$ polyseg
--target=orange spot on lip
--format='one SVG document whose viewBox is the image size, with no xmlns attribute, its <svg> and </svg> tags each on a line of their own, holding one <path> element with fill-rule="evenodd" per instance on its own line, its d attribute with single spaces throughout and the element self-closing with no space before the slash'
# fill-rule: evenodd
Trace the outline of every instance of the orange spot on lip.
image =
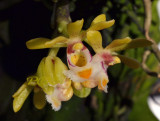
<svg viewBox="0 0 160 121">
<path fill-rule="evenodd" d="M 91 67 L 90 69 L 87 69 L 80 72 L 78 72 L 78 75 L 83 78 L 88 79 L 90 76 L 92 72 L 92 71 Z"/>
<path fill-rule="evenodd" d="M 101 81 L 99 81 L 98 87 L 100 90 L 104 90 L 104 87 L 107 85 L 108 81 L 107 79 L 103 79 L 101 83 Z"/>
</svg>

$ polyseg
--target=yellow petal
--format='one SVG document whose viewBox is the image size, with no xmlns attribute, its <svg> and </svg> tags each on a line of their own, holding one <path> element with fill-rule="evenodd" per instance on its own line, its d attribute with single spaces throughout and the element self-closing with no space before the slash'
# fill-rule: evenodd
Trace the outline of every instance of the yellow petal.
<svg viewBox="0 0 160 121">
<path fill-rule="evenodd" d="M 32 39 L 26 42 L 26 45 L 28 49 L 40 49 L 47 48 L 45 45 L 45 43 L 50 41 L 50 39 L 44 38 L 34 38 L 36 39 Z"/>
<path fill-rule="evenodd" d="M 43 58 L 40 63 L 37 70 L 37 75 L 39 78 L 38 84 L 43 90 L 46 94 L 52 94 L 54 90 L 54 88 L 50 86 L 49 87 L 49 83 L 47 81 L 45 73 L 45 59 L 47 58 Z"/>
<path fill-rule="evenodd" d="M 98 15 L 92 22 L 91 25 L 95 24 L 99 22 L 106 21 L 106 15 L 104 14 L 100 14 L 102 15 Z"/>
<path fill-rule="evenodd" d="M 66 44 L 68 39 L 66 37 L 60 36 L 58 37 L 57 37 L 51 40 L 46 42 L 45 45 L 46 48 L 51 48 L 59 44 L 59 45 L 62 44 L 60 45 L 65 44 Z"/>
<path fill-rule="evenodd" d="M 40 109 L 44 108 L 45 104 L 46 106 L 46 101 L 44 92 L 42 91 L 43 90 L 37 87 L 34 88 L 33 102 L 34 106 L 38 109 Z"/>
<path fill-rule="evenodd" d="M 73 36 L 78 36 L 79 35 L 83 25 L 84 20 L 82 19 L 83 20 L 78 20 L 75 22 L 69 23 L 67 27 L 68 34 L 70 37 Z"/>
<path fill-rule="evenodd" d="M 75 95 L 81 98 L 83 98 L 87 97 L 90 93 L 91 92 L 91 88 L 86 88 L 84 87 L 80 90 L 78 90 L 74 88 L 73 87 L 73 91 Z"/>
<path fill-rule="evenodd" d="M 102 50 L 102 38 L 100 32 L 96 31 L 88 31 L 87 33 L 87 37 L 88 43 L 93 49 L 96 53 Z"/>
<path fill-rule="evenodd" d="M 13 101 L 13 108 L 14 112 L 18 112 L 20 110 L 26 99 L 32 90 L 33 88 L 33 86 L 28 86 L 22 90 L 19 94 L 19 95 L 16 96 Z"/>
<path fill-rule="evenodd" d="M 140 67 L 141 66 L 140 63 L 136 60 L 122 55 L 117 55 L 123 63 L 130 67 L 131 68 L 135 69 Z"/>
<path fill-rule="evenodd" d="M 109 21 L 104 21 L 97 23 L 93 25 L 91 25 L 91 27 L 87 30 L 90 31 L 94 31 L 95 30 L 96 31 L 108 28 L 112 26 L 115 22 L 115 20 L 111 20 Z"/>
<path fill-rule="evenodd" d="M 112 48 L 109 44 L 109 48 L 107 45 L 106 49 L 109 49 L 111 51 L 118 51 L 128 49 L 142 47 L 144 47 L 152 45 L 153 44 L 149 41 L 145 39 L 134 39 L 132 40 L 129 38 L 127 36 L 126 40 L 128 38 L 128 43 L 127 41 L 123 43 L 122 43 L 119 41 L 117 41 L 117 43 L 120 42 L 120 44 L 116 46 L 112 46 Z M 115 39 L 113 42 L 116 41 Z"/>
<path fill-rule="evenodd" d="M 63 83 L 65 81 L 66 77 L 63 73 L 66 69 L 67 71 L 67 66 L 62 62 L 60 58 L 56 57 L 55 60 L 54 64 L 55 62 L 55 74 L 56 72 L 55 76 L 57 83 Z"/>
<path fill-rule="evenodd" d="M 121 50 L 125 47 L 126 47 L 126 45 L 132 41 L 131 38 L 127 37 L 126 38 L 113 40 L 105 49 L 113 51 L 118 50 L 116 51 Z"/>
</svg>

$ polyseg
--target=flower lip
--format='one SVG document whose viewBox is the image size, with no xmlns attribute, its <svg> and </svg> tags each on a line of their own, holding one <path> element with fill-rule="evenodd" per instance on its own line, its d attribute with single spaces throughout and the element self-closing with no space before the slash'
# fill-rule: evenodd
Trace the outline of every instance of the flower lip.
<svg viewBox="0 0 160 121">
<path fill-rule="evenodd" d="M 68 58 L 67 57 L 68 64 L 73 67 L 76 67 L 76 65 L 72 64 Z"/>
<path fill-rule="evenodd" d="M 114 61 L 113 57 L 110 53 L 106 52 L 108 53 L 102 53 L 101 56 L 103 59 L 106 65 L 110 65 L 108 64 L 112 62 L 113 61 Z"/>
<path fill-rule="evenodd" d="M 75 52 L 77 48 L 78 51 L 78 49 L 81 50 L 87 49 L 86 48 L 81 41 L 77 41 L 79 42 L 73 42 L 75 43 L 68 44 L 67 50 L 67 54 L 70 54 Z M 79 47 L 80 46 L 82 47 Z"/>
<path fill-rule="evenodd" d="M 105 72 L 106 70 L 104 66 L 104 62 L 102 60 L 101 65 L 104 70 Z"/>
<path fill-rule="evenodd" d="M 81 41 L 75 41 L 77 42 L 73 42 L 69 44 L 68 43 L 67 53 L 67 57 L 68 65 L 72 67 L 83 67 L 87 65 L 87 63 L 90 63 L 92 59 L 92 57 L 89 51 L 84 45 Z"/>
</svg>

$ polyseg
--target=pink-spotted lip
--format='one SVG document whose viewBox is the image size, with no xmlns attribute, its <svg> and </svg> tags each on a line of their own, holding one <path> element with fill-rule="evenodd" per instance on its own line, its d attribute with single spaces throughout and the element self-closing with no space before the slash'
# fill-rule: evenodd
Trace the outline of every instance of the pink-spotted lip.
<svg viewBox="0 0 160 121">
<path fill-rule="evenodd" d="M 67 59 L 69 66 L 76 67 L 76 65 L 71 64 L 70 60 L 67 58 Z"/>
<path fill-rule="evenodd" d="M 74 44 L 78 43 L 82 43 L 83 47 L 80 51 L 81 52 L 82 52 L 87 61 L 87 63 L 90 63 L 92 60 L 92 56 L 90 52 L 87 48 L 87 47 L 84 46 L 82 42 L 75 42 L 71 44 L 69 44 L 69 46 L 67 48 L 67 57 L 68 65 L 72 66 L 73 67 L 80 67 L 78 66 L 77 66 L 71 62 L 70 58 L 71 54 L 76 53 L 74 52 L 76 51 L 71 48 L 75 45 Z M 84 64 L 83 68 L 85 66 Z"/>
<path fill-rule="evenodd" d="M 82 51 L 86 49 L 87 49 L 81 41 L 76 41 L 78 42 L 73 42 L 75 43 L 68 44 L 67 50 L 67 54 L 70 54 L 75 52 L 75 50 L 73 50 L 73 46 L 77 43 L 81 43 L 83 46 L 82 50 L 81 48 Z"/>
<path fill-rule="evenodd" d="M 101 65 L 103 69 L 104 70 L 105 70 L 104 63 L 105 62 L 101 61 Z"/>
<path fill-rule="evenodd" d="M 104 61 L 105 64 L 108 65 L 110 64 L 108 63 L 112 63 L 110 62 L 114 61 L 113 56 L 109 53 L 102 53 L 101 56 Z"/>
<path fill-rule="evenodd" d="M 89 62 L 93 61 L 92 60 L 92 56 L 89 50 L 90 59 Z"/>
<path fill-rule="evenodd" d="M 83 67 L 87 65 L 87 63 L 91 63 L 92 59 L 92 56 L 88 50 L 87 49 L 81 52 L 83 53 L 85 58 L 86 58 L 87 62 L 86 65 L 82 66 Z M 78 66 L 77 66 L 71 62 L 70 57 L 67 56 L 68 65 L 72 66 L 73 67 L 80 67 Z M 72 54 L 68 54 L 66 55 L 70 55 Z"/>
</svg>

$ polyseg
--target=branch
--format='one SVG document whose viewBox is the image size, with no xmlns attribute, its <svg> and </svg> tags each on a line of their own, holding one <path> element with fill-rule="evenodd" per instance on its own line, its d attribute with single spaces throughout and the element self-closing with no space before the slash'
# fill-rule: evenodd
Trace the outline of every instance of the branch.
<svg viewBox="0 0 160 121">
<path fill-rule="evenodd" d="M 151 51 L 147 50 L 146 50 L 143 55 L 142 67 L 145 72 L 149 75 L 155 77 L 160 78 L 160 74 L 159 74 L 156 72 L 150 70 L 146 64 L 146 62 L 148 58 L 151 53 Z"/>
<path fill-rule="evenodd" d="M 67 24 L 71 22 L 69 7 L 69 3 L 68 0 L 52 0 L 54 4 L 53 7 L 53 11 L 51 19 L 51 26 L 53 30 L 54 28 L 54 32 L 53 36 L 57 36 L 59 34 L 67 35 Z"/>
<path fill-rule="evenodd" d="M 149 32 L 150 27 L 152 18 L 151 4 L 151 0 L 143 0 L 144 4 L 145 12 L 145 18 L 144 27 L 145 35 L 146 39 L 152 42 L 154 44 L 150 47 L 152 48 L 152 53 L 153 52 L 157 59 L 160 64 L 160 51 L 157 44 L 155 40 L 154 40 L 150 37 Z M 159 78 L 160 78 L 160 74 L 157 72 L 151 71 L 146 64 L 146 61 L 149 56 L 151 52 L 151 51 L 147 50 L 144 52 L 142 63 L 142 67 L 143 69 L 148 75 L 153 76 Z"/>
<path fill-rule="evenodd" d="M 149 0 L 142 0 L 144 1 L 145 15 L 145 21 L 144 25 L 145 35 L 146 39 L 147 39 L 153 43 L 152 47 L 151 45 L 154 54 L 159 62 L 160 62 L 160 49 L 159 51 L 158 46 L 156 42 L 154 42 L 156 41 L 152 39 L 149 35 L 149 31 L 151 23 L 152 17 L 151 5 L 151 1 Z"/>
</svg>

